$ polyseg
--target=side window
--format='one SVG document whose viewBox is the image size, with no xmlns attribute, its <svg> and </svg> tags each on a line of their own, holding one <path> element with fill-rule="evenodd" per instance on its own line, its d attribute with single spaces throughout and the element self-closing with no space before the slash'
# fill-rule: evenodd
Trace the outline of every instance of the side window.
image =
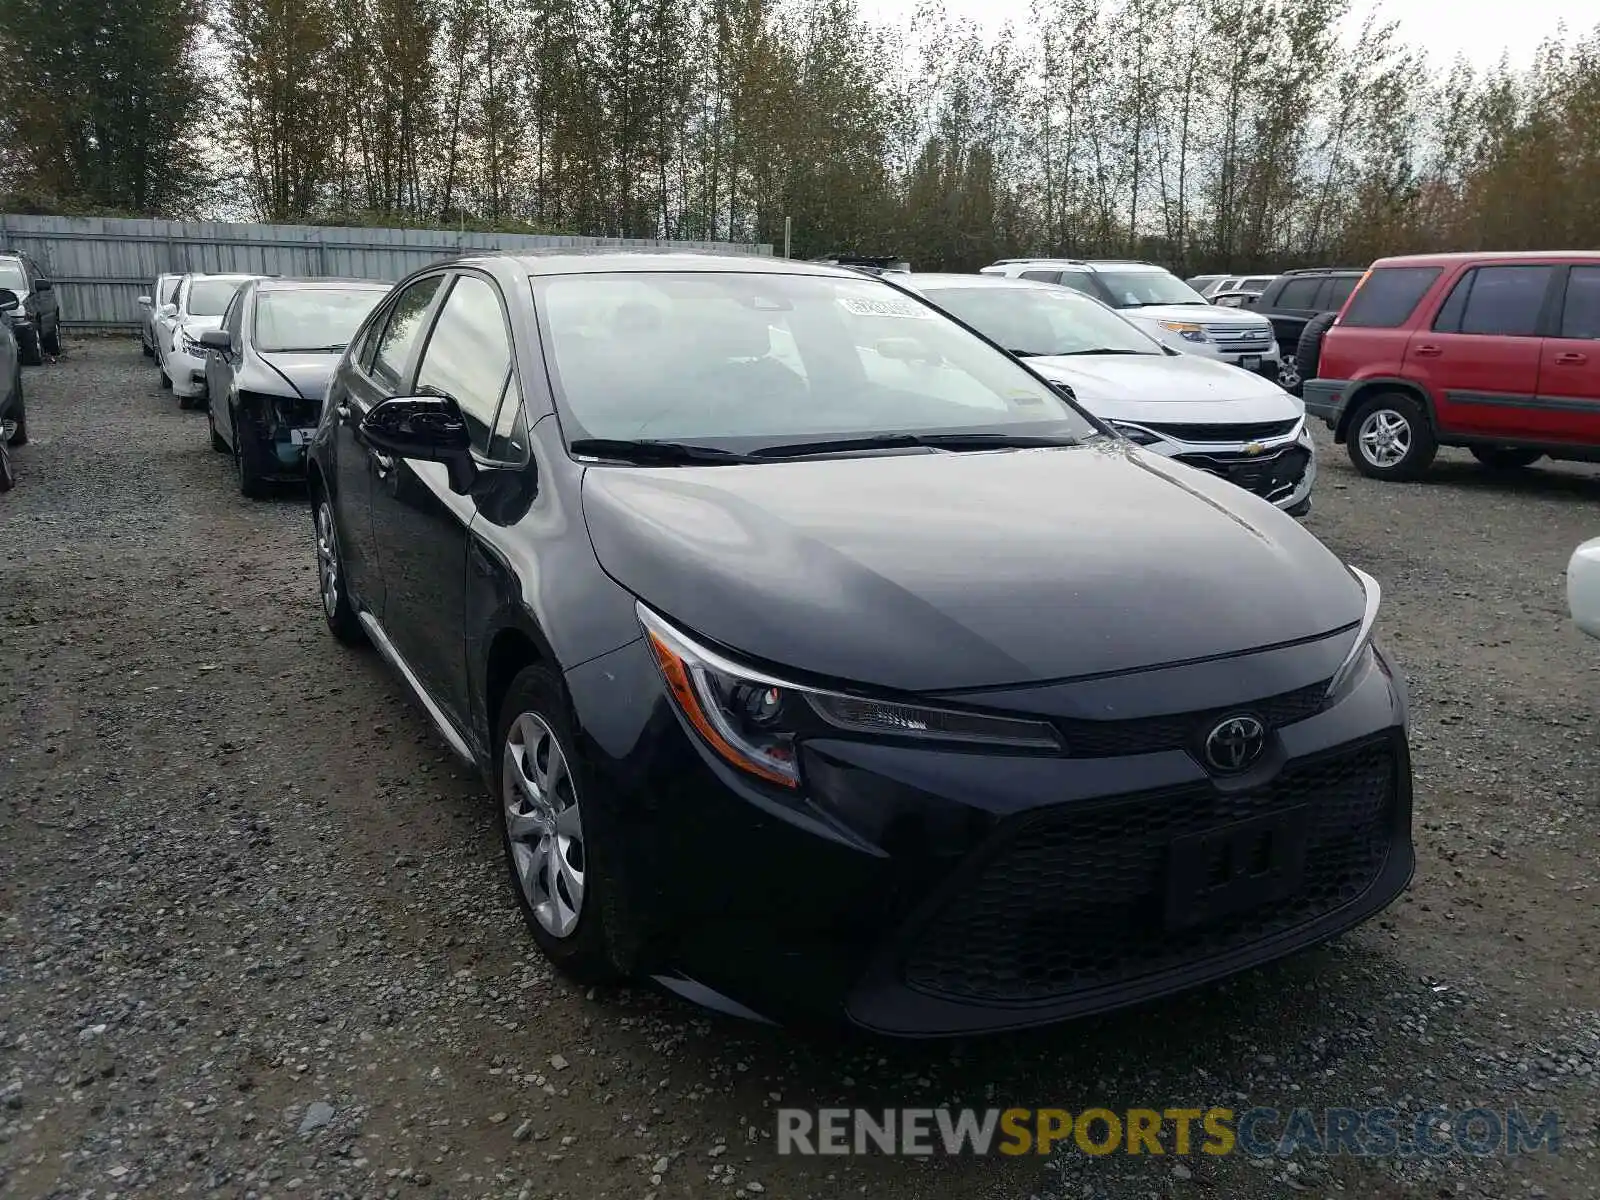
<svg viewBox="0 0 1600 1200">
<path fill-rule="evenodd" d="M 1048 283 L 1055 283 L 1060 278 L 1061 272 L 1050 270 L 1028 270 L 1021 273 L 1021 278 Z"/>
<path fill-rule="evenodd" d="M 1462 317 L 1476 272 L 1469 270 L 1464 272 L 1452 289 L 1436 315 L 1432 325 L 1433 330 L 1443 332 L 1459 332 Z"/>
<path fill-rule="evenodd" d="M 235 292 L 228 302 L 221 320 L 221 327 L 227 332 L 234 341 L 236 347 L 239 343 L 241 325 L 240 316 L 242 312 L 244 289 Z"/>
<path fill-rule="evenodd" d="M 1560 337 L 1575 339 L 1600 339 L 1600 266 L 1573 266 L 1569 272 L 1560 331 Z"/>
<path fill-rule="evenodd" d="M 506 385 L 501 397 L 499 411 L 489 448 L 488 457 L 501 462 L 520 462 L 526 458 L 528 445 L 528 430 L 520 388 L 513 370 L 508 373 Z"/>
<path fill-rule="evenodd" d="M 1293 309 L 1312 309 L 1316 307 L 1316 300 L 1323 281 L 1322 277 L 1296 277 L 1288 280 L 1280 292 L 1276 303 L 1278 307 Z"/>
<path fill-rule="evenodd" d="M 434 296 L 442 282 L 444 276 L 430 276 L 414 282 L 399 295 L 389 312 L 383 332 L 377 342 L 369 371 L 377 382 L 390 389 L 398 389 L 414 344 L 421 331 L 423 319 Z"/>
<path fill-rule="evenodd" d="M 1422 298 L 1439 278 L 1443 269 L 1435 267 L 1391 267 L 1370 271 L 1358 288 L 1340 322 L 1344 326 L 1374 328 L 1397 328 L 1407 321 Z"/>
<path fill-rule="evenodd" d="M 1552 266 L 1497 266 L 1479 268 L 1474 272 L 1458 329 L 1464 334 L 1513 336 L 1532 336 L 1537 333 L 1541 308 L 1554 270 Z"/>
<path fill-rule="evenodd" d="M 1073 271 L 1064 271 L 1060 273 L 1058 283 L 1088 296 L 1095 297 L 1096 293 L 1092 280 L 1088 273 Z"/>
<path fill-rule="evenodd" d="M 1323 311 L 1336 311 L 1341 309 L 1353 293 L 1359 277 L 1347 275 L 1335 277 L 1328 280 L 1327 287 L 1320 301 L 1320 305 Z"/>
<path fill-rule="evenodd" d="M 416 382 L 416 392 L 448 395 L 458 403 L 470 427 L 474 447 L 487 454 L 501 396 L 506 390 L 511 367 L 511 345 L 497 290 L 483 277 L 467 274 L 457 278 L 443 305 L 424 351 Z"/>
</svg>

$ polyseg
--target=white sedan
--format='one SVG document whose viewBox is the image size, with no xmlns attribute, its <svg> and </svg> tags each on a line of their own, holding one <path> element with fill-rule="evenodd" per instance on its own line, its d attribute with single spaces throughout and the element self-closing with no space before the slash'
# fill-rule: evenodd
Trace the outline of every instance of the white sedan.
<svg viewBox="0 0 1600 1200">
<path fill-rule="evenodd" d="M 1583 632 L 1600 639 L 1600 538 L 1595 538 L 1579 546 L 1570 560 L 1567 573 L 1568 603 L 1573 620 Z"/>
<path fill-rule="evenodd" d="M 1068 288 L 998 275 L 912 274 L 892 277 L 895 285 L 913 290 L 1017 356 L 1047 379 L 1070 388 L 1079 404 L 1137 444 L 1238 485 L 1297 517 L 1309 511 L 1316 472 L 1315 446 L 1306 426 L 1303 403 L 1263 376 L 1219 361 L 1177 352 L 1161 344 L 1106 305 Z"/>
</svg>

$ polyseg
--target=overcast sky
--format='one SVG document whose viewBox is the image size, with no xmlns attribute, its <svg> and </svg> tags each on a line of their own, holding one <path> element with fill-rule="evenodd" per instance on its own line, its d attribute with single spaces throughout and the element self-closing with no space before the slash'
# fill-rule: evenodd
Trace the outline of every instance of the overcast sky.
<svg viewBox="0 0 1600 1200">
<path fill-rule="evenodd" d="M 1437 66 L 1447 65 L 1459 52 L 1477 67 L 1491 67 L 1504 51 L 1509 51 L 1514 66 L 1527 66 L 1539 42 L 1556 32 L 1559 20 L 1565 18 L 1570 26 L 1589 27 L 1596 10 L 1575 0 L 1419 0 L 1383 0 L 1381 13 L 1399 22 L 1402 39 L 1427 52 Z M 971 19 L 993 32 L 1009 21 L 1021 30 L 1028 24 L 1030 0 L 943 0 L 951 16 Z M 879 22 L 905 24 L 917 7 L 917 0 L 861 0 L 862 14 Z M 1353 32 L 1371 6 L 1358 1 L 1348 24 Z"/>
</svg>

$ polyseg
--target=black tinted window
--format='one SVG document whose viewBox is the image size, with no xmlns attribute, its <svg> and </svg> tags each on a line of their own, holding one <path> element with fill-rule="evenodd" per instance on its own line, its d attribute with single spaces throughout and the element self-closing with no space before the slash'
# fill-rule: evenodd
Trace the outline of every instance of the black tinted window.
<svg viewBox="0 0 1600 1200">
<path fill-rule="evenodd" d="M 1021 278 L 1037 281 L 1052 283 L 1056 282 L 1061 272 L 1050 270 L 1031 270 L 1022 272 Z"/>
<path fill-rule="evenodd" d="M 1402 325 L 1410 316 L 1421 299 L 1440 276 L 1442 269 L 1435 267 L 1390 267 L 1371 271 L 1354 295 L 1340 322 L 1344 326 L 1392 328 Z"/>
<path fill-rule="evenodd" d="M 1537 333 L 1540 312 L 1554 267 L 1546 266 L 1506 266 L 1477 268 L 1463 284 L 1469 287 L 1460 317 L 1459 332 L 1466 334 L 1514 336 L 1531 336 Z"/>
<path fill-rule="evenodd" d="M 479 276 L 464 275 L 455 282 L 436 321 L 419 369 L 416 386 L 418 393 L 439 393 L 455 398 L 469 424 L 475 446 L 487 452 L 490 433 L 510 369 L 511 347 L 497 292 L 491 283 Z"/>
<path fill-rule="evenodd" d="M 1289 280 L 1282 289 L 1276 302 L 1279 307 L 1310 309 L 1316 307 L 1317 295 L 1322 283 L 1322 277 L 1298 277 Z"/>
<path fill-rule="evenodd" d="M 1090 276 L 1085 272 L 1065 271 L 1060 273 L 1058 282 L 1062 285 L 1089 296 L 1096 296 L 1096 290 Z"/>
<path fill-rule="evenodd" d="M 1584 339 L 1600 339 L 1600 267 L 1579 266 L 1571 268 L 1568 279 L 1560 335 L 1565 338 Z"/>
<path fill-rule="evenodd" d="M 412 283 L 398 297 L 388 316 L 384 331 L 378 341 L 371 368 L 374 379 L 392 389 L 399 387 L 414 344 L 420 332 L 423 319 L 443 276 L 431 276 Z"/>
<path fill-rule="evenodd" d="M 1329 278 L 1325 290 L 1319 299 L 1319 306 L 1325 311 L 1340 310 L 1353 292 L 1360 277 L 1351 275 Z"/>
</svg>

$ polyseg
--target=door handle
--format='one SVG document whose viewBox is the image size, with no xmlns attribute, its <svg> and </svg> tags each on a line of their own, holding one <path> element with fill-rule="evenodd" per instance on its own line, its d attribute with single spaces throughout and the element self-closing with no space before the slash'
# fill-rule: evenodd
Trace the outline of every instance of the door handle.
<svg viewBox="0 0 1600 1200">
<path fill-rule="evenodd" d="M 1580 365 L 1588 361 L 1588 355 L 1578 352 L 1562 352 L 1555 355 L 1555 361 L 1559 364 L 1565 364 Z"/>
<path fill-rule="evenodd" d="M 1423 345 L 1415 348 L 1414 353 L 1417 357 L 1437 357 L 1441 355 L 1442 351 L 1438 346 L 1432 345 Z"/>
</svg>

